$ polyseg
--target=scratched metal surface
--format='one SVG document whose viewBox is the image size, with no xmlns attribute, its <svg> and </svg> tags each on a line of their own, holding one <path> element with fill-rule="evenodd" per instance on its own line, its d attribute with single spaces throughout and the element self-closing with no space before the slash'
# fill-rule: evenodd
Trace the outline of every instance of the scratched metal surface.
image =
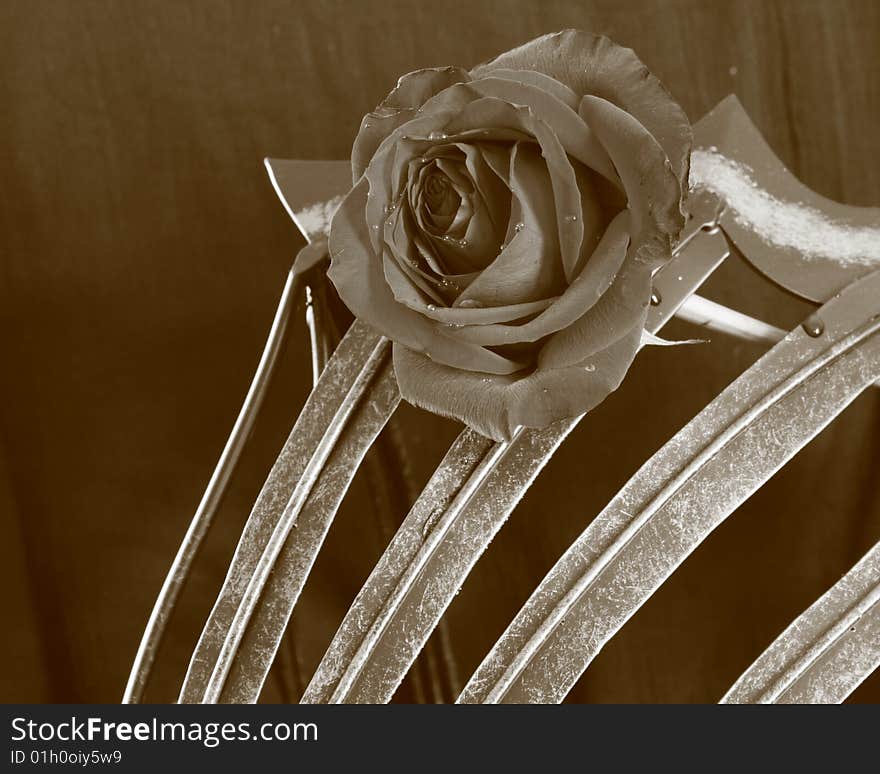
<svg viewBox="0 0 880 774">
<path fill-rule="evenodd" d="M 332 357 L 270 473 L 251 513 L 220 593 L 195 650 L 181 694 L 181 702 L 247 701 L 247 695 L 258 696 L 262 673 L 249 667 L 250 662 L 271 664 L 284 627 L 272 633 L 269 621 L 288 618 L 339 504 L 363 456 L 401 399 L 393 375 L 389 343 L 359 320 L 349 330 Z M 248 604 L 248 593 L 255 578 L 263 580 L 256 598 Z M 231 656 L 223 672 L 218 672 L 229 640 L 232 644 Z M 248 611 L 237 640 L 232 639 L 241 611 Z M 371 396 L 369 401 L 360 400 L 365 393 Z M 246 650 L 237 652 L 242 641 Z"/>
<path fill-rule="evenodd" d="M 570 547 L 540 585 L 463 690 L 463 702 L 553 703 L 561 701 L 598 653 L 701 542 L 880 375 L 880 273 L 872 273 L 821 308 L 824 334 L 814 338 L 798 326 L 681 430 L 642 467 Z M 748 576 L 748 561 L 744 561 L 740 573 Z M 752 538 L 758 544 L 763 536 L 758 530 Z"/>
<path fill-rule="evenodd" d="M 849 694 L 858 683 L 880 666 L 880 542 L 830 589 L 799 616 L 755 661 L 722 698 L 722 703 L 838 703 Z"/>
<path fill-rule="evenodd" d="M 507 2 L 501 24 L 490 1 L 448 2 L 440 26 L 430 5 L 418 10 L 401 0 L 196 3 L 188 0 L 164 7 L 85 0 L 74 5 L 8 1 L 0 11 L 0 94 L 4 108 L 0 126 L 0 352 L 0 440 L 8 473 L 0 508 L 0 574 L 13 593 L 2 597 L 18 625 L 1 643 L 0 694 L 10 699 L 118 700 L 148 611 L 228 432 L 257 359 L 290 258 L 300 243 L 265 179 L 262 157 L 343 158 L 360 120 L 403 72 L 425 65 L 476 62 L 546 31 L 574 25 L 606 33 L 635 48 L 695 119 L 733 90 L 784 164 L 820 194 L 850 204 L 880 206 L 880 142 L 874 127 L 880 117 L 880 6 L 869 2 L 575 1 Z M 880 404 L 867 393 L 712 536 L 603 651 L 569 697 L 577 701 L 716 701 L 769 643 L 880 538 L 880 498 L 875 485 L 880 446 Z M 446 615 L 462 676 L 473 670 L 562 551 L 648 456 L 758 356 L 762 348 L 718 337 L 707 347 L 648 349 L 620 390 L 568 439 L 476 568 Z M 309 389 L 310 373 L 304 328 L 299 329 L 243 464 L 185 594 L 147 699 L 172 700 L 254 499 Z M 384 545 L 366 477 L 357 476 L 301 598 L 294 620 L 303 670 L 313 669 Z M 705 295 L 789 330 L 807 309 L 732 260 L 707 285 Z M 423 484 L 461 428 L 405 407 L 399 414 L 411 447 L 412 472 Z M 880 680 L 866 682 L 852 698 L 880 700 Z M 668 336 L 691 335 L 683 323 Z"/>
</svg>

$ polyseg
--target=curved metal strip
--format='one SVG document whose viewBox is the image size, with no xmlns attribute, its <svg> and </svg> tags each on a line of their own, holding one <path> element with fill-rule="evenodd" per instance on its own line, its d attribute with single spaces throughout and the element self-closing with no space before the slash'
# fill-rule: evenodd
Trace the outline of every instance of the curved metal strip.
<svg viewBox="0 0 880 774">
<path fill-rule="evenodd" d="M 360 321 L 355 321 L 332 357 L 293 428 L 255 504 L 238 545 L 223 586 L 192 657 L 180 696 L 180 702 L 208 702 L 220 700 L 223 686 L 257 604 L 276 585 L 283 568 L 271 574 L 293 527 L 297 525 L 298 560 L 285 553 L 286 560 L 296 567 L 296 578 L 286 576 L 294 591 L 286 597 L 296 599 L 328 527 L 362 457 L 400 400 L 391 364 L 389 343 Z M 300 521 L 301 514 L 308 514 L 310 521 Z M 362 400 L 369 391 L 370 401 Z"/>
<path fill-rule="evenodd" d="M 721 703 L 840 703 L 880 665 L 880 543 L 878 543 L 842 578 L 793 622 L 741 676 L 722 699 Z"/>
<path fill-rule="evenodd" d="M 705 538 L 717 526 L 880 375 L 880 272 L 854 284 L 820 310 L 825 332 L 814 338 L 799 326 L 724 391 L 644 465 L 553 567 L 466 685 L 459 702 L 560 702 L 603 646 Z"/>
<path fill-rule="evenodd" d="M 695 189 L 713 193 L 723 202 L 725 209 L 720 221 L 725 231 L 748 260 L 764 274 L 790 291 L 816 302 L 823 302 L 857 279 L 880 267 L 880 208 L 845 205 L 822 196 L 804 185 L 786 168 L 768 145 L 735 96 L 731 95 L 721 102 L 694 126 L 694 151 L 692 155 L 691 182 Z"/>
</svg>

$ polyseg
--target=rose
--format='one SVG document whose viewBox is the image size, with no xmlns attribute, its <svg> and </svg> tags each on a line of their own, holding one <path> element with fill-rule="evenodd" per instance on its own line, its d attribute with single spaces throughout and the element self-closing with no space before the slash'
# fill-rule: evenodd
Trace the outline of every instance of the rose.
<svg viewBox="0 0 880 774">
<path fill-rule="evenodd" d="M 603 38 L 571 30 L 534 40 L 468 72 L 456 67 L 420 70 L 404 76 L 377 109 L 364 118 L 352 150 L 353 186 L 335 214 L 330 230 L 331 279 L 350 310 L 393 341 L 394 369 L 405 400 L 456 419 L 495 439 L 508 438 L 517 426 L 538 427 L 588 411 L 619 386 L 639 347 L 651 291 L 651 274 L 668 259 L 683 222 L 681 205 L 692 137 L 685 113 L 631 51 Z"/>
</svg>

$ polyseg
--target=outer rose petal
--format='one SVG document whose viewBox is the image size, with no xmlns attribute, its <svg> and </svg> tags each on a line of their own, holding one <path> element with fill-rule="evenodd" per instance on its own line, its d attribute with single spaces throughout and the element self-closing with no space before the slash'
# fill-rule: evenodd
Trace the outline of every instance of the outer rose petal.
<svg viewBox="0 0 880 774">
<path fill-rule="evenodd" d="M 603 298 L 577 322 L 553 335 L 540 353 L 539 362 L 543 367 L 559 368 L 578 362 L 598 346 L 603 346 L 628 331 L 635 319 L 644 317 L 650 293 L 651 271 L 669 257 L 671 241 L 679 233 L 684 221 L 680 210 L 681 190 L 659 145 L 637 120 L 624 111 L 601 98 L 586 96 L 582 102 L 582 112 L 607 149 L 620 173 L 628 198 L 628 207 L 632 217 L 632 242 L 622 271 Z"/>
<path fill-rule="evenodd" d="M 634 116 L 653 134 L 664 150 L 682 186 L 686 187 L 692 136 L 689 122 L 684 112 L 657 78 L 651 74 L 632 49 L 621 47 L 606 37 L 575 30 L 567 30 L 540 37 L 473 69 L 470 74 L 475 78 L 484 77 L 496 70 L 537 70 L 563 83 L 580 95 L 597 95 L 613 102 Z"/>
<path fill-rule="evenodd" d="M 500 376 L 464 372 L 441 365 L 395 342 L 393 349 L 394 368 L 402 395 L 407 401 L 433 412 L 460 420 L 484 435 L 499 441 L 508 440 L 518 426 L 541 428 L 561 419 L 574 417 L 591 410 L 619 386 L 640 346 L 642 328 L 639 324 L 612 345 L 577 366 L 548 370 L 538 370 L 524 377 Z"/>
<path fill-rule="evenodd" d="M 405 75 L 400 78 L 397 85 L 374 111 L 365 116 L 352 148 L 352 184 L 358 181 L 381 143 L 395 129 L 413 117 L 424 102 L 442 90 L 454 84 L 470 80 L 468 73 L 457 66 L 418 70 Z"/>
</svg>

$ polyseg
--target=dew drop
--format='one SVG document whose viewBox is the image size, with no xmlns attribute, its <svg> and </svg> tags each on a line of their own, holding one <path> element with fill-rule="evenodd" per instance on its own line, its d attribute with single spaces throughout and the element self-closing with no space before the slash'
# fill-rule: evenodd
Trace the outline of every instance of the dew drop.
<svg viewBox="0 0 880 774">
<path fill-rule="evenodd" d="M 816 338 L 822 335 L 825 330 L 824 322 L 815 314 L 808 317 L 802 324 L 802 329 L 811 337 Z"/>
<path fill-rule="evenodd" d="M 650 302 L 652 306 L 658 306 L 662 301 L 662 297 L 660 293 L 656 289 L 651 292 Z"/>
<path fill-rule="evenodd" d="M 576 215 L 567 215 L 569 216 L 565 216 L 565 221 L 570 223 L 575 222 L 579 219 Z"/>
<path fill-rule="evenodd" d="M 514 226 L 514 232 L 517 233 L 521 232 L 525 227 L 525 224 L 522 222 L 517 222 Z"/>
<path fill-rule="evenodd" d="M 465 299 L 458 303 L 459 308 L 482 308 L 482 303 L 474 299 Z"/>
<path fill-rule="evenodd" d="M 584 369 L 587 372 L 593 372 L 597 369 L 596 368 L 595 364 L 592 364 L 592 363 L 585 366 Z"/>
<path fill-rule="evenodd" d="M 448 135 L 444 132 L 435 130 L 428 133 L 428 140 L 442 140 L 446 139 Z"/>
</svg>

